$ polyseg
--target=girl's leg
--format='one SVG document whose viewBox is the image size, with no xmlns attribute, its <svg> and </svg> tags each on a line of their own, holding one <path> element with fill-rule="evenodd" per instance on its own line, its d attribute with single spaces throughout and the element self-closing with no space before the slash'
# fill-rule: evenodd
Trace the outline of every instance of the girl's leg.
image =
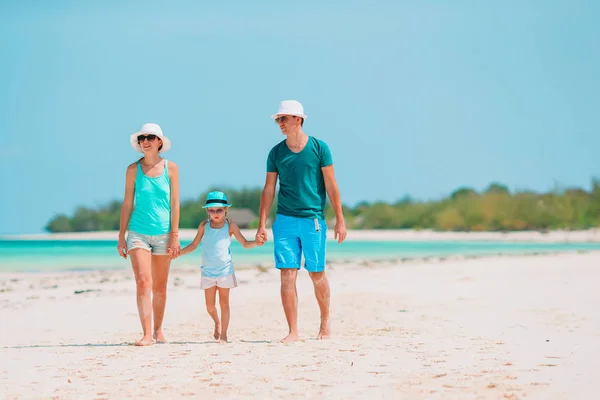
<svg viewBox="0 0 600 400">
<path fill-rule="evenodd" d="M 229 298 L 230 288 L 218 288 L 219 296 L 219 300 L 221 312 L 221 331 L 219 339 L 219 343 L 227 343 L 227 331 L 230 319 L 230 313 Z"/>
<path fill-rule="evenodd" d="M 166 297 L 168 278 L 170 267 L 171 258 L 167 255 L 152 255 L 152 293 L 153 295 L 152 302 L 154 317 L 154 339 L 159 343 L 166 343 L 162 327 L 166 304 Z"/>
<path fill-rule="evenodd" d="M 215 340 L 218 340 L 220 335 L 220 324 L 218 315 L 215 303 L 216 303 L 216 295 L 217 287 L 213 286 L 205 290 L 205 294 L 206 306 L 207 311 L 214 321 L 215 325 L 214 332 L 213 337 L 214 335 Z"/>
<path fill-rule="evenodd" d="M 151 293 L 152 285 L 151 260 L 151 255 L 150 251 L 144 249 L 136 248 L 129 251 L 131 261 L 136 283 L 137 307 L 143 331 L 143 337 L 133 344 L 140 346 L 152 345 L 152 310 Z"/>
</svg>

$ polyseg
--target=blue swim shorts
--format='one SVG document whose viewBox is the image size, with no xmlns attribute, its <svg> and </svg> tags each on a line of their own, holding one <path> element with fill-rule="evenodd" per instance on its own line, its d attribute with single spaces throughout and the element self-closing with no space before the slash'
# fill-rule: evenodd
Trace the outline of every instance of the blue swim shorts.
<svg viewBox="0 0 600 400">
<path fill-rule="evenodd" d="M 277 269 L 290 268 L 300 269 L 302 253 L 304 256 L 304 268 L 310 272 L 321 272 L 325 270 L 326 258 L 326 242 L 327 226 L 325 220 L 306 218 L 299 218 L 277 214 L 274 223 L 272 227 L 274 239 L 274 253 L 275 265 Z"/>
</svg>

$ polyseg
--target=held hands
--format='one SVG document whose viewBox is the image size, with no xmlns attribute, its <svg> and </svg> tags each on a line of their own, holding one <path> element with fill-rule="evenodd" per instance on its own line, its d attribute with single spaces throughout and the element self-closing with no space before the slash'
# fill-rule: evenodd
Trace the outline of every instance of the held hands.
<svg viewBox="0 0 600 400">
<path fill-rule="evenodd" d="M 262 246 L 268 239 L 268 237 L 266 229 L 263 227 L 259 227 L 257 230 L 256 236 L 255 237 L 256 243 L 260 246 Z"/>
<path fill-rule="evenodd" d="M 167 250 L 167 254 L 173 259 L 174 259 L 180 256 L 181 251 L 181 247 L 178 235 L 178 233 L 171 233 L 168 244 Z"/>
<path fill-rule="evenodd" d="M 347 234 L 346 226 L 344 221 L 339 221 L 341 222 L 336 222 L 334 229 L 334 237 L 338 242 L 338 244 L 343 242 L 346 238 Z"/>
</svg>

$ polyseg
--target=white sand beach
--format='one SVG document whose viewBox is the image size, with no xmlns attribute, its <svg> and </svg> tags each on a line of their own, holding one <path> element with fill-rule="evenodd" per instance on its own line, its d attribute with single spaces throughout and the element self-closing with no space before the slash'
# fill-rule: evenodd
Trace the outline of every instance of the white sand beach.
<svg viewBox="0 0 600 400">
<path fill-rule="evenodd" d="M 274 269 L 238 271 L 240 286 L 231 292 L 232 317 L 228 344 L 219 345 L 212 338 L 212 321 L 205 311 L 198 271 L 174 271 L 170 278 L 165 330 L 169 343 L 142 348 L 129 345 L 141 335 L 135 303 L 135 287 L 131 271 L 36 274 L 0 274 L 0 392 L 5 399 L 60 399 L 169 398 L 210 396 L 218 399 L 266 398 L 513 399 L 589 399 L 597 397 L 596 386 L 600 364 L 600 290 L 600 253 L 491 258 L 364 266 L 354 264 L 330 266 L 334 338 L 324 341 L 314 340 L 318 327 L 318 312 L 310 281 L 305 271 L 300 274 L 299 291 L 301 342 L 287 345 L 277 343 L 287 332 L 280 303 L 278 276 Z"/>
</svg>

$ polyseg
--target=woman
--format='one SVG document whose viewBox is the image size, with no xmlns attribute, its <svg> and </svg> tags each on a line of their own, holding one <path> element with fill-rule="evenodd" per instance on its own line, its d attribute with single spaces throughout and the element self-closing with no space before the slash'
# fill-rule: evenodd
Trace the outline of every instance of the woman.
<svg viewBox="0 0 600 400">
<path fill-rule="evenodd" d="M 179 194 L 179 177 L 177 164 L 162 158 L 159 154 L 168 150 L 171 146 L 170 140 L 164 136 L 159 124 L 148 123 L 143 125 L 140 131 L 131 135 L 130 142 L 133 148 L 144 155 L 140 160 L 128 166 L 126 173 L 126 183 L 124 200 L 122 205 L 118 243 L 119 255 L 126 259 L 129 254 L 136 281 L 137 305 L 143 331 L 143 337 L 133 344 L 140 346 L 152 345 L 154 338 L 158 344 L 166 342 L 162 329 L 162 325 L 166 302 L 166 290 L 171 259 L 178 256 L 180 252 L 178 230 L 180 213 Z M 153 315 L 155 324 L 152 330 Z"/>
</svg>

